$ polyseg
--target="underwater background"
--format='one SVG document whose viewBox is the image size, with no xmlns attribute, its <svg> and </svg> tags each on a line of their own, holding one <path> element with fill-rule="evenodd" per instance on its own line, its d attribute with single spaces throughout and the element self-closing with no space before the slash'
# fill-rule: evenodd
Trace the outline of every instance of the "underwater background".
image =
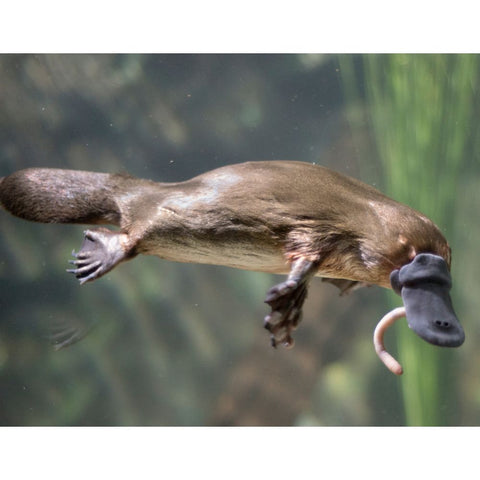
<svg viewBox="0 0 480 480">
<path fill-rule="evenodd" d="M 467 336 L 460 349 L 441 349 L 423 342 L 402 321 L 387 332 L 386 344 L 405 369 L 403 377 L 394 377 L 377 358 L 372 345 L 373 327 L 388 309 L 401 303 L 400 297 L 373 286 L 340 298 L 338 290 L 317 278 L 312 282 L 293 350 L 273 349 L 263 325 L 265 293 L 280 277 L 213 266 L 172 263 L 153 257 L 137 257 L 99 280 L 80 287 L 74 277 L 65 273 L 72 250 L 80 248 L 84 226 L 32 224 L 0 211 L 0 425 L 480 425 L 480 329 L 476 314 L 480 308 L 479 254 L 480 216 L 480 55 L 198 55 L 0 55 L 0 177 L 26 167 L 70 168 L 106 172 L 124 172 L 158 181 L 180 181 L 222 165 L 254 160 L 299 160 L 320 164 L 360 179 L 428 215 L 441 228 L 452 248 L 453 304 Z M 57 352 L 45 337 L 48 325 L 95 326 L 82 341 Z"/>
</svg>

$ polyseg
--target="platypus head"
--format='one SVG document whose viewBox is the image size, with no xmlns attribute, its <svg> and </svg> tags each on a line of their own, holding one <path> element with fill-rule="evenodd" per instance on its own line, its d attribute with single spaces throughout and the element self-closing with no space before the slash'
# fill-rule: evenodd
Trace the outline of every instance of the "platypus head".
<svg viewBox="0 0 480 480">
<path fill-rule="evenodd" d="M 422 253 L 415 256 L 412 262 L 391 273 L 390 277 L 391 285 L 395 292 L 402 296 L 405 308 L 408 326 L 423 339 L 432 344 L 440 346 L 451 347 L 458 347 L 464 342 L 465 336 L 463 329 L 458 320 L 454 311 L 449 293 L 452 285 L 451 278 L 446 262 L 442 257 L 426 253 Z"/>
</svg>

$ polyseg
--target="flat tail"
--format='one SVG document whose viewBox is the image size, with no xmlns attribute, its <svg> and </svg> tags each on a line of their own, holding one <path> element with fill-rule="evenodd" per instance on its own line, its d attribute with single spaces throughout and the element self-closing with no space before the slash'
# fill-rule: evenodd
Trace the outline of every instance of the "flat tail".
<svg viewBox="0 0 480 480">
<path fill-rule="evenodd" d="M 31 221 L 46 223 L 114 224 L 120 225 L 121 213 L 115 200 L 116 185 L 122 184 L 124 177 L 106 174 L 73 170 L 40 168 L 29 168 L 20 170 L 2 178 L 0 185 L 0 202 L 5 209 L 15 216 Z"/>
</svg>

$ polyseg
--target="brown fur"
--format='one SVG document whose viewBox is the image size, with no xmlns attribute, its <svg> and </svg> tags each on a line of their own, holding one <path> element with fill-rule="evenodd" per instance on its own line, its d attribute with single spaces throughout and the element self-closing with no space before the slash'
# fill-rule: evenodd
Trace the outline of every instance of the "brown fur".
<svg viewBox="0 0 480 480">
<path fill-rule="evenodd" d="M 56 169 L 29 169 L 19 171 L 3 179 L 0 185 L 0 204 L 13 214 L 28 220 L 51 223 L 119 224 L 132 252 L 149 254 L 176 261 L 219 264 L 239 268 L 277 273 L 287 273 L 293 260 L 301 257 L 318 263 L 320 276 L 350 280 L 390 287 L 389 274 L 412 260 L 416 253 L 427 252 L 442 256 L 450 266 L 450 250 L 446 241 L 436 226 L 422 214 L 387 197 L 370 186 L 325 168 L 301 162 L 271 161 L 232 165 L 208 172 L 185 182 L 171 183 L 156 183 L 127 176 Z"/>
</svg>

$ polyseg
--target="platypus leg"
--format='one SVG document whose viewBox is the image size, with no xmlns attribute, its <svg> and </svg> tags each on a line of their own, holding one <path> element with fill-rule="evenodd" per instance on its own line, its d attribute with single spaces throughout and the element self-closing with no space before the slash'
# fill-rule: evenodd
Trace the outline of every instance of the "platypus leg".
<svg viewBox="0 0 480 480">
<path fill-rule="evenodd" d="M 74 274 L 81 284 L 95 280 L 110 271 L 118 264 L 123 261 L 133 257 L 131 253 L 132 249 L 128 247 L 128 235 L 103 228 L 92 230 L 86 230 L 84 240 L 78 253 L 72 252 L 75 259 L 68 262 L 78 267 L 76 268 L 67 270 L 67 272 Z"/>
<path fill-rule="evenodd" d="M 271 306 L 272 310 L 264 319 L 264 326 L 271 334 L 271 342 L 273 347 L 280 343 L 287 347 L 292 347 L 294 342 L 290 332 L 294 331 L 302 318 L 302 307 L 307 295 L 308 283 L 318 269 L 318 264 L 314 262 L 304 259 L 298 259 L 293 262 L 291 269 L 286 281 L 272 287 L 268 292 L 265 302 Z"/>
</svg>

